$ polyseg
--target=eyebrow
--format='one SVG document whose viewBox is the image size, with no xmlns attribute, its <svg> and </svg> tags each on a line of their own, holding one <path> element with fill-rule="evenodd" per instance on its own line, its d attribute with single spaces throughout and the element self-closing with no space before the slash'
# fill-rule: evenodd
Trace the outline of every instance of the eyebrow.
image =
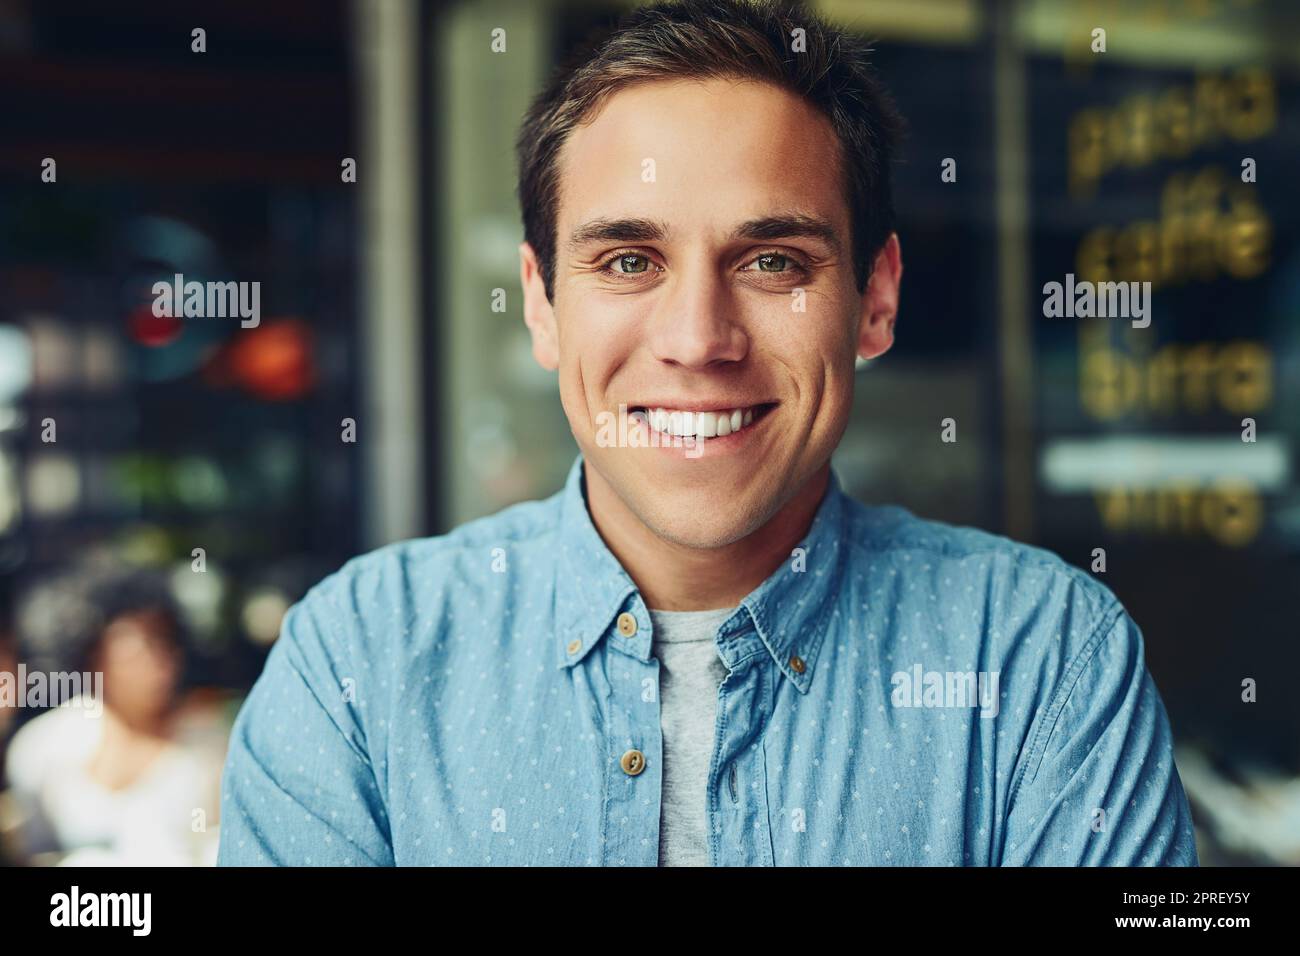
<svg viewBox="0 0 1300 956">
<path fill-rule="evenodd" d="M 643 242 L 662 241 L 669 231 L 664 223 L 647 219 L 631 218 L 612 220 L 603 218 L 590 221 L 574 230 L 569 241 L 570 247 L 576 247 L 592 242 Z"/>
<path fill-rule="evenodd" d="M 731 234 L 731 240 L 768 241 L 785 238 L 811 238 L 821 241 L 837 254 L 841 251 L 841 242 L 832 224 L 823 218 L 798 214 L 787 214 L 756 218 L 740 224 Z M 569 245 L 574 248 L 596 241 L 626 243 L 664 241 L 669 231 L 666 224 L 660 221 L 638 218 L 602 219 L 590 221 L 575 229 L 570 236 Z"/>
<path fill-rule="evenodd" d="M 830 222 L 819 217 L 796 214 L 789 214 L 758 218 L 743 223 L 732 233 L 732 238 L 760 241 L 767 241 L 788 238 L 809 238 L 822 241 L 834 252 L 838 254 L 842 248 L 836 231 Z"/>
</svg>

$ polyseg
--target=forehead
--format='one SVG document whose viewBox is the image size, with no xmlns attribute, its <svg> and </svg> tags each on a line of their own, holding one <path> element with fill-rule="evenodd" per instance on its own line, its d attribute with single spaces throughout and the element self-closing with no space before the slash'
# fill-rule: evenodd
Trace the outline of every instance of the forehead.
<svg viewBox="0 0 1300 956">
<path fill-rule="evenodd" d="M 559 156 L 557 228 L 562 241 L 572 225 L 603 217 L 641 217 L 666 221 L 675 234 L 726 233 L 736 223 L 780 211 L 819 216 L 847 231 L 848 215 L 837 136 L 825 116 L 794 94 L 773 85 L 746 80 L 712 79 L 656 81 L 637 84 L 611 96 L 591 120 L 571 133 Z"/>
<path fill-rule="evenodd" d="M 104 630 L 106 640 L 129 637 L 152 636 L 171 633 L 172 624 L 169 615 L 161 608 L 148 607 L 137 610 L 131 610 L 118 614 L 110 620 Z"/>
</svg>

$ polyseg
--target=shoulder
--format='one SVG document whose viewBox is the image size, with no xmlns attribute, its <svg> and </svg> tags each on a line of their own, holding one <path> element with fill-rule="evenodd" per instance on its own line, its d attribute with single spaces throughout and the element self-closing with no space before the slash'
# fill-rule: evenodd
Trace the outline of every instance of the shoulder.
<svg viewBox="0 0 1300 956">
<path fill-rule="evenodd" d="M 310 645 L 337 660 L 359 648 L 366 653 L 379 644 L 388 647 L 418 626 L 427 627 L 446 618 L 449 610 L 461 604 L 468 605 L 500 591 L 503 583 L 513 583 L 518 576 L 491 573 L 507 561 L 513 570 L 517 562 L 533 568 L 550 565 L 548 560 L 521 560 L 525 554 L 543 556 L 553 551 L 559 533 L 561 493 L 545 499 L 518 503 L 489 516 L 470 521 L 444 534 L 394 542 L 353 558 L 310 588 L 287 612 L 279 644 L 288 637 L 297 651 L 307 652 Z"/>
<path fill-rule="evenodd" d="M 494 548 L 511 549 L 519 547 L 545 546 L 555 538 L 560 522 L 559 494 L 543 500 L 520 502 L 491 515 L 470 521 L 444 534 L 395 542 L 350 559 L 337 571 L 320 582 L 313 590 L 328 592 L 363 585 L 375 586 L 390 582 L 407 583 L 416 578 L 432 578 L 422 582 L 437 586 L 447 575 L 467 572 L 471 564 L 485 563 L 484 558 L 490 559 Z"/>
<path fill-rule="evenodd" d="M 102 721 L 88 715 L 92 712 L 84 697 L 36 715 L 16 731 L 6 752 L 6 775 L 10 784 L 17 790 L 36 791 L 45 777 L 59 773 L 62 767 L 88 759 L 98 742 Z"/>
<path fill-rule="evenodd" d="M 1060 645 L 1056 652 L 1068 658 L 1085 651 L 1088 644 L 1100 640 L 1125 612 L 1114 592 L 1094 576 L 1050 550 L 977 528 L 923 518 L 898 505 L 867 506 L 851 500 L 846 507 L 846 533 L 855 566 L 867 568 L 868 580 L 890 579 L 894 587 L 922 593 L 934 607 L 947 609 L 949 618 L 974 617 L 986 627 L 987 637 L 1009 652 L 1013 643 L 1039 634 Z"/>
<path fill-rule="evenodd" d="M 1094 577 L 1053 551 L 971 526 L 958 525 L 920 517 L 903 507 L 895 505 L 869 506 L 850 500 L 846 510 L 846 529 L 850 545 L 863 557 L 903 563 L 920 560 L 938 562 L 948 569 L 967 568 L 969 573 L 982 572 L 996 579 L 1018 578 L 1039 581 L 1045 586 L 1074 586 L 1100 608 L 1117 602 L 1113 592 Z"/>
</svg>

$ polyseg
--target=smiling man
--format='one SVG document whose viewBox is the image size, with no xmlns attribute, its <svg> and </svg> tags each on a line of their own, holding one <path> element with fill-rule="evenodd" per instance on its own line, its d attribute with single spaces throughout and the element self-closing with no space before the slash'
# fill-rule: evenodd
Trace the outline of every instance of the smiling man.
<svg viewBox="0 0 1300 956">
<path fill-rule="evenodd" d="M 224 782 L 220 863 L 525 865 L 1195 865 L 1190 811 L 1172 760 L 1169 721 L 1143 660 L 1142 634 L 1108 589 L 1049 553 L 980 531 L 926 521 L 897 506 L 865 506 L 846 498 L 828 462 L 849 421 L 856 357 L 880 357 L 892 344 L 902 268 L 888 179 L 898 118 L 868 68 L 864 44 L 801 12 L 731 0 L 702 0 L 640 9 L 556 74 L 528 113 L 519 139 L 524 313 L 538 363 L 558 373 L 561 400 L 581 452 L 562 491 L 435 537 L 395 544 L 351 561 L 298 602 L 235 724 Z"/>
</svg>

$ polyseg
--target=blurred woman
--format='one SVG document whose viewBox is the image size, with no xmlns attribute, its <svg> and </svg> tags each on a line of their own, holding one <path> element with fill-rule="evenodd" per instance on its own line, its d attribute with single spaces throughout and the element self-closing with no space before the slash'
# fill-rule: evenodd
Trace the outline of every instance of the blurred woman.
<svg viewBox="0 0 1300 956">
<path fill-rule="evenodd" d="M 220 767 L 220 756 L 187 744 L 177 694 L 184 661 L 184 622 L 162 578 L 148 572 L 84 569 L 38 590 L 19 613 L 19 639 L 40 659 L 74 663 L 73 671 L 95 676 L 78 696 L 32 719 L 15 733 L 7 758 L 7 778 L 21 816 L 20 841 L 29 859 L 63 865 L 196 865 L 213 863 Z"/>
</svg>

